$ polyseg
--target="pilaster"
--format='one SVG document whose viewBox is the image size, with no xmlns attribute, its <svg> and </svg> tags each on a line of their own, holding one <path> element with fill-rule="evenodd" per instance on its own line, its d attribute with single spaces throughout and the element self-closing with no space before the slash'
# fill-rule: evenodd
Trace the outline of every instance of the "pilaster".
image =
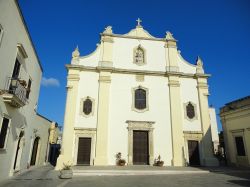
<svg viewBox="0 0 250 187">
<path fill-rule="evenodd" d="M 203 134 L 202 141 L 202 158 L 203 156 L 202 164 L 206 166 L 216 166 L 218 165 L 218 161 L 217 160 L 213 155 L 213 150 L 212 141 L 210 119 L 209 112 L 208 97 L 209 93 L 208 90 L 207 79 L 205 78 L 197 77 L 197 86 L 199 101 L 200 108 L 201 126 Z"/>
<path fill-rule="evenodd" d="M 108 163 L 108 156 L 107 158 L 108 152 L 108 130 L 109 110 L 109 102 L 110 92 L 111 74 L 112 73 L 108 72 L 101 71 L 99 75 L 99 97 L 98 101 L 97 128 L 96 150 L 96 154 L 95 158 L 94 165 L 107 165 Z"/>
<path fill-rule="evenodd" d="M 169 86 L 170 106 L 171 123 L 172 135 L 172 154 L 173 158 L 172 159 L 172 165 L 175 166 L 183 166 L 184 164 L 183 152 L 184 148 L 184 137 L 183 133 L 182 108 L 181 99 L 180 88 L 179 77 L 177 76 L 171 76 L 173 75 L 169 76 Z"/>
<path fill-rule="evenodd" d="M 112 67 L 113 65 L 113 40 L 112 36 L 111 36 L 104 34 L 101 37 L 101 44 L 102 42 L 101 48 L 102 50 L 101 59 L 99 63 L 99 66 L 106 67 Z"/>
<path fill-rule="evenodd" d="M 65 163 L 66 164 L 73 164 L 73 150 L 74 130 L 74 126 L 76 110 L 76 106 L 78 90 L 78 84 L 80 79 L 79 74 L 79 70 L 73 70 L 69 69 L 68 71 L 67 84 L 67 94 L 65 110 L 64 123 L 62 142 L 61 154 L 59 156 L 57 160 L 56 170 L 62 169 Z"/>
<path fill-rule="evenodd" d="M 177 47 L 177 41 L 175 40 L 170 32 L 167 32 L 166 35 L 165 49 L 166 61 L 166 71 L 171 71 L 178 72 L 179 70 L 177 55 L 178 54 Z"/>
</svg>

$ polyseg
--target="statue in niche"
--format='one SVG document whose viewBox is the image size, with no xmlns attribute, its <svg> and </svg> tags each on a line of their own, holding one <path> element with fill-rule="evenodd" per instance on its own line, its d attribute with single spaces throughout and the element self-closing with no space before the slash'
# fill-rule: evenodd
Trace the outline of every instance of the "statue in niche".
<svg viewBox="0 0 250 187">
<path fill-rule="evenodd" d="M 145 63 L 144 52 L 144 51 L 139 45 L 138 48 L 135 50 L 134 55 L 134 60 L 135 64 L 142 65 Z"/>
</svg>

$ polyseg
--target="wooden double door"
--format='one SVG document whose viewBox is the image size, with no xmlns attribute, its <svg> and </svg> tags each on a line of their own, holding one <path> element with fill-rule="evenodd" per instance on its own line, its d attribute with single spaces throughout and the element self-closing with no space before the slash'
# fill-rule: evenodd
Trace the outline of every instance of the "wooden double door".
<svg viewBox="0 0 250 187">
<path fill-rule="evenodd" d="M 136 165 L 148 165 L 149 163 L 149 144 L 148 131 L 133 131 L 133 164 Z"/>
<path fill-rule="evenodd" d="M 77 161 L 77 165 L 90 165 L 90 161 L 91 149 L 91 138 L 79 138 L 78 149 Z"/>
<path fill-rule="evenodd" d="M 189 158 L 189 165 L 192 166 L 199 166 L 200 164 L 199 148 L 199 142 L 194 140 L 188 140 L 188 144 Z"/>
</svg>

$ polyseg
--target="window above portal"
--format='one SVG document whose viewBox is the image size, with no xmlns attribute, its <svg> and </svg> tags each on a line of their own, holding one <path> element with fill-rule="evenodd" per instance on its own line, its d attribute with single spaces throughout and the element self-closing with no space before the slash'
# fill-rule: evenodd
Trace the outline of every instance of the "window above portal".
<svg viewBox="0 0 250 187">
<path fill-rule="evenodd" d="M 186 119 L 190 121 L 194 120 L 198 118 L 197 113 L 197 109 L 196 104 L 193 103 L 189 101 L 190 102 L 184 103 L 184 110 L 185 114 L 184 114 Z"/>
<path fill-rule="evenodd" d="M 132 91 L 132 97 L 133 95 L 132 100 L 133 100 L 132 105 L 132 110 L 133 110 L 137 112 L 144 112 L 148 110 L 148 89 L 140 86 L 139 87 L 133 88 Z"/>
<path fill-rule="evenodd" d="M 94 111 L 94 99 L 92 99 L 92 98 L 88 96 L 86 97 L 82 99 L 81 98 L 80 110 L 80 114 L 86 117 L 90 117 L 89 116 L 93 115 Z"/>
</svg>

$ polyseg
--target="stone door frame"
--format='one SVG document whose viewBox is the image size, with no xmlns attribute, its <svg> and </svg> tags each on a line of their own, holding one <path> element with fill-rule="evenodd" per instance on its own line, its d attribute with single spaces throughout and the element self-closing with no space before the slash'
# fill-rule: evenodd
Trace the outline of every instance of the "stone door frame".
<svg viewBox="0 0 250 187">
<path fill-rule="evenodd" d="M 74 136 L 75 134 L 74 143 L 74 150 L 73 161 L 73 165 L 77 165 L 78 145 L 79 143 L 79 138 L 91 138 L 91 142 L 90 159 L 90 165 L 94 165 L 95 146 L 96 142 L 96 128 L 74 128 Z"/>
<path fill-rule="evenodd" d="M 154 149 L 153 132 L 154 129 L 153 124 L 156 122 L 148 121 L 135 121 L 127 120 L 126 122 L 128 125 L 127 129 L 128 129 L 128 165 L 133 165 L 133 131 L 135 130 L 148 131 L 148 137 L 149 155 L 149 165 L 153 165 L 154 163 Z"/>
</svg>

